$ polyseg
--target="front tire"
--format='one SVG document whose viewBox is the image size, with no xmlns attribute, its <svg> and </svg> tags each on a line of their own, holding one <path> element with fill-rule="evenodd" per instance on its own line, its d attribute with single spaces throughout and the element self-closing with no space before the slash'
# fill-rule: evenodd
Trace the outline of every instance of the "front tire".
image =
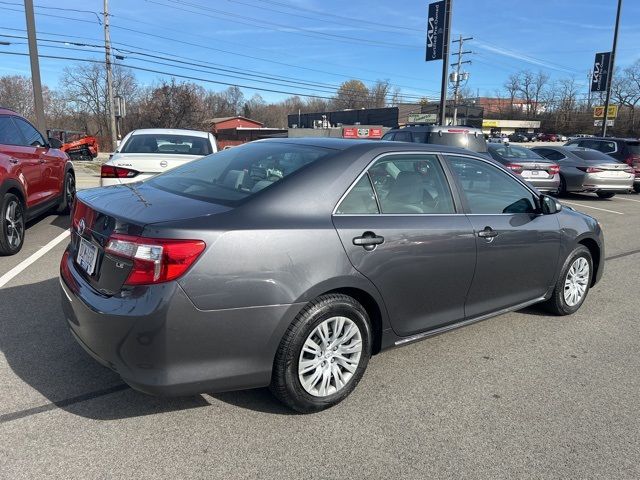
<svg viewBox="0 0 640 480">
<path fill-rule="evenodd" d="M 602 199 L 609 199 L 615 196 L 615 192 L 598 191 L 597 193 L 596 191 L 597 196 Z"/>
<path fill-rule="evenodd" d="M 551 297 L 544 305 L 550 312 L 560 316 L 573 314 L 579 309 L 584 302 L 589 291 L 593 274 L 593 263 L 590 251 L 584 246 L 580 245 L 571 253 L 561 272 Z"/>
<path fill-rule="evenodd" d="M 0 255 L 6 256 L 18 253 L 21 249 L 24 243 L 25 227 L 25 222 L 24 207 L 20 199 L 15 195 L 11 193 L 6 193 L 2 199 L 0 207 L 1 220 L 2 224 L 0 234 Z"/>
<path fill-rule="evenodd" d="M 319 297 L 307 305 L 298 315 L 283 336 L 274 361 L 272 380 L 270 387 L 275 397 L 294 410 L 303 413 L 317 412 L 338 404 L 352 392 L 364 374 L 371 354 L 371 330 L 369 318 L 364 308 L 354 298 L 341 294 L 328 294 Z"/>
</svg>

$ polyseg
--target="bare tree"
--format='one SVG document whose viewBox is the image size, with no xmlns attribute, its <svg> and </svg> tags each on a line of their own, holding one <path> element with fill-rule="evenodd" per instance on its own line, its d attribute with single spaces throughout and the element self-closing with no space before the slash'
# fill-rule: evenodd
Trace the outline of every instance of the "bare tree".
<svg viewBox="0 0 640 480">
<path fill-rule="evenodd" d="M 387 104 L 387 98 L 390 92 L 391 87 L 389 81 L 390 80 L 378 80 L 369 90 L 369 95 L 368 108 L 384 108 Z"/>
</svg>

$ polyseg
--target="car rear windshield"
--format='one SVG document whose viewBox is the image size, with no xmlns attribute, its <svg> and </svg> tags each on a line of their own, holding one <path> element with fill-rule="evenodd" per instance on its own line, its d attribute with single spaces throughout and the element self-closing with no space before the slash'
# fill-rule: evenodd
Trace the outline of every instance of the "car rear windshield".
<svg viewBox="0 0 640 480">
<path fill-rule="evenodd" d="M 487 152 L 487 145 L 483 135 L 481 134 L 476 135 L 472 133 L 462 133 L 446 132 L 413 132 L 414 142 L 434 144 L 458 147 L 467 149 L 476 152 Z"/>
<path fill-rule="evenodd" d="M 496 146 L 490 146 L 491 151 L 497 154 L 501 157 L 507 159 L 543 159 L 540 155 L 527 148 L 509 145 L 500 145 Z"/>
<path fill-rule="evenodd" d="M 574 154 L 581 158 L 585 160 L 604 161 L 610 163 L 620 163 L 610 156 L 598 151 L 589 149 L 583 150 L 571 150 Z"/>
<path fill-rule="evenodd" d="M 636 141 L 630 141 L 632 142 L 627 141 L 626 144 L 631 154 L 636 155 L 640 155 L 640 142 Z"/>
<path fill-rule="evenodd" d="M 155 134 L 138 134 L 131 136 L 120 151 L 122 153 L 140 153 L 171 154 L 198 155 L 200 156 L 212 154 L 211 144 L 207 138 L 185 135 Z"/>
<path fill-rule="evenodd" d="M 172 193 L 192 198 L 230 206 L 236 205 L 298 170 L 335 152 L 335 150 L 312 146 L 273 142 L 256 142 L 215 153 L 197 161 L 191 162 L 155 177 L 146 183 Z"/>
</svg>

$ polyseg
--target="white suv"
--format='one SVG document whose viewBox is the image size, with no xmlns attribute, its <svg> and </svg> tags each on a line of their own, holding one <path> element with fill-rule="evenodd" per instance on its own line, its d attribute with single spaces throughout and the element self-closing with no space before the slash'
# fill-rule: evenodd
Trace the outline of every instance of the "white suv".
<svg viewBox="0 0 640 480">
<path fill-rule="evenodd" d="M 101 185 L 106 186 L 141 181 L 186 163 L 218 151 L 215 138 L 211 133 L 202 131 L 175 129 L 141 129 L 130 132 L 123 140 L 112 156 L 101 168 Z"/>
</svg>

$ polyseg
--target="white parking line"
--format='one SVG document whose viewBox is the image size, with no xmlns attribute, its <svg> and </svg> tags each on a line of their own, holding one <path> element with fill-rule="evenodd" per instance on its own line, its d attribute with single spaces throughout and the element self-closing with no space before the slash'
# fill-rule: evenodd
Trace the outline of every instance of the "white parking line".
<svg viewBox="0 0 640 480">
<path fill-rule="evenodd" d="M 624 200 L 626 201 L 630 201 L 638 203 L 640 203 L 640 200 L 632 199 L 621 196 L 616 196 L 616 199 Z"/>
<path fill-rule="evenodd" d="M 37 251 L 0 277 L 0 288 L 1 288 L 32 264 L 69 236 L 71 231 L 66 230 Z"/>
<path fill-rule="evenodd" d="M 624 215 L 624 213 L 606 209 L 586 205 L 578 203 L 572 202 L 564 201 L 560 203 L 565 203 L 571 205 L 575 205 L 580 207 L 589 208 L 596 210 L 602 211 L 615 214 Z"/>
</svg>

